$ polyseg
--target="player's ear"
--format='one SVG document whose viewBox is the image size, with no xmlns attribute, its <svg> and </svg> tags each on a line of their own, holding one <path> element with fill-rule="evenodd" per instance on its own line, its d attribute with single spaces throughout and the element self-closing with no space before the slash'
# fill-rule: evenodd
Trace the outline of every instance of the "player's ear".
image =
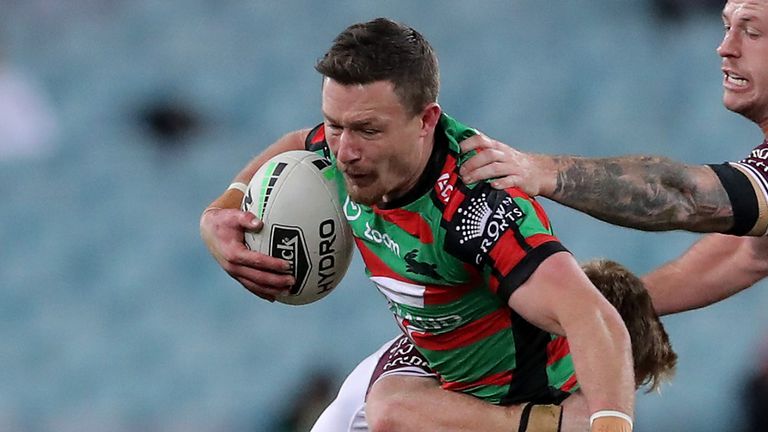
<svg viewBox="0 0 768 432">
<path fill-rule="evenodd" d="M 434 102 L 427 105 L 422 111 L 420 115 L 421 119 L 422 130 L 422 134 L 425 135 L 432 132 L 435 128 L 442 112 L 441 107 L 436 103 Z"/>
</svg>

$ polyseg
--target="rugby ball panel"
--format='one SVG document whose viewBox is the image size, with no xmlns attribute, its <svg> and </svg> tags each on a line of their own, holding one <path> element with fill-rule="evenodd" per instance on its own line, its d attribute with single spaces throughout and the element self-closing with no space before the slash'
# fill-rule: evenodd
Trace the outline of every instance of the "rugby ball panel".
<svg viewBox="0 0 768 432">
<path fill-rule="evenodd" d="M 336 172 L 325 158 L 311 151 L 297 150 L 280 154 L 267 161 L 255 174 L 249 184 L 241 206 L 244 211 L 249 211 L 264 222 L 264 228 L 258 233 L 245 232 L 245 243 L 250 249 L 288 260 L 291 264 L 296 283 L 286 296 L 280 297 L 276 301 L 294 305 L 311 303 L 327 295 L 336 287 L 346 272 L 351 260 L 353 245 L 352 236 L 341 206 L 334 178 Z"/>
</svg>

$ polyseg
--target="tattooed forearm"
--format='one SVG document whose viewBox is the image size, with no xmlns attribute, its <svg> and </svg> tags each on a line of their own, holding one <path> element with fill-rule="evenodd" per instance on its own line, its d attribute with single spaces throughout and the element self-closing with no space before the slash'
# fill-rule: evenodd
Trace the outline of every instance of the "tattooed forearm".
<svg viewBox="0 0 768 432">
<path fill-rule="evenodd" d="M 553 192 L 549 198 L 605 221 L 618 225 L 652 231 L 681 229 L 702 232 L 725 232 L 733 225 L 731 204 L 726 192 L 712 170 L 705 166 L 685 165 L 665 158 L 637 156 L 615 158 L 591 159 L 571 157 L 554 157 L 552 161 L 557 168 L 557 182 Z"/>
</svg>

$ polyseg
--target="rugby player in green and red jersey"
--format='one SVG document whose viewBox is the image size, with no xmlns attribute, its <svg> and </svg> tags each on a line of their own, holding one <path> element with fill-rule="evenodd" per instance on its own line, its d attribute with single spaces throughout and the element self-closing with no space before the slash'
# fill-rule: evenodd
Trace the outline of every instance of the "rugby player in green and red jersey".
<svg viewBox="0 0 768 432">
<path fill-rule="evenodd" d="M 372 429 L 393 432 L 405 432 L 431 430 L 446 431 L 510 432 L 510 417 L 506 407 L 491 405 L 462 394 L 441 389 L 434 373 L 429 369 L 427 361 L 404 335 L 400 335 L 360 362 L 344 381 L 336 397 L 316 421 L 310 432 L 368 432 Z M 625 323 L 631 337 L 636 386 L 649 393 L 660 388 L 662 383 L 671 379 L 676 366 L 677 358 L 663 325 L 654 309 L 651 299 L 642 281 L 622 265 L 609 260 L 591 260 L 581 266 L 595 286 L 618 311 Z M 524 411 L 529 412 L 520 421 L 518 431 L 537 432 L 583 432 L 589 429 L 583 395 L 577 394 L 568 397 L 562 406 L 526 404 Z"/>
<path fill-rule="evenodd" d="M 583 393 L 593 420 L 592 431 L 631 431 L 634 400 L 634 383 L 629 335 L 618 313 L 590 282 L 571 255 L 557 240 L 543 210 L 533 199 L 516 189 L 496 190 L 487 183 L 465 184 L 457 174 L 465 156 L 460 153 L 459 142 L 476 133 L 443 114 L 437 100 L 439 77 L 436 57 L 426 40 L 413 29 L 383 18 L 350 26 L 340 34 L 315 68 L 323 75 L 322 103 L 323 125 L 288 134 L 264 151 L 239 173 L 234 182 L 245 183 L 266 160 L 279 152 L 304 148 L 324 152 L 340 175 L 337 179 L 347 216 L 372 281 L 387 298 L 396 320 L 442 380 L 444 389 L 463 392 L 495 404 L 558 403 L 579 388 Z M 215 258 L 230 275 L 257 296 L 272 300 L 293 283 L 285 261 L 247 250 L 242 244 L 244 229 L 259 230 L 262 222 L 239 210 L 242 192 L 230 188 L 204 211 L 201 220 L 201 235 Z"/>
</svg>

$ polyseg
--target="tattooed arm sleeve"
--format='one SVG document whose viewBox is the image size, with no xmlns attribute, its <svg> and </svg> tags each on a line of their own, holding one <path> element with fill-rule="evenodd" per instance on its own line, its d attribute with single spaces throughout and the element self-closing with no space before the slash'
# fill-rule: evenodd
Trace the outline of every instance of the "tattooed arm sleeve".
<svg viewBox="0 0 768 432">
<path fill-rule="evenodd" d="M 551 160 L 557 173 L 556 187 L 547 197 L 597 218 L 618 225 L 652 231 L 682 229 L 699 232 L 726 232 L 732 228 L 734 222 L 733 209 L 727 191 L 711 167 L 700 165 L 687 165 L 660 157 L 636 156 L 596 159 L 555 156 Z"/>
</svg>

